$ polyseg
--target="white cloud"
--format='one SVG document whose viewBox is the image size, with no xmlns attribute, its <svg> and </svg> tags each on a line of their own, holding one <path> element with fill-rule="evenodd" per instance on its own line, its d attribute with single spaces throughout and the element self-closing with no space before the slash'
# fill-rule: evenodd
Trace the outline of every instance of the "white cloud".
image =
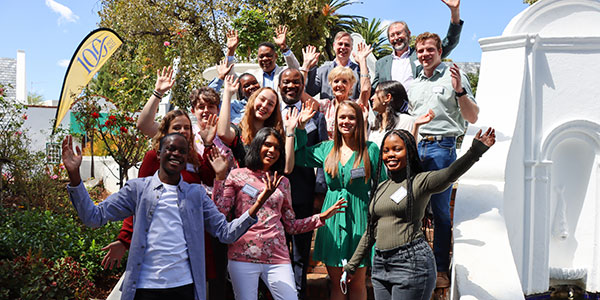
<svg viewBox="0 0 600 300">
<path fill-rule="evenodd" d="M 57 60 L 57 65 L 63 68 L 67 68 L 69 64 L 70 60 L 66 59 L 62 59 L 58 61 Z"/>
<path fill-rule="evenodd" d="M 75 15 L 70 8 L 53 0 L 45 0 L 46 7 L 47 6 L 53 11 L 59 14 L 60 16 L 58 20 L 58 24 L 60 25 L 63 21 L 76 23 L 75 22 L 79 19 L 79 16 Z"/>
</svg>

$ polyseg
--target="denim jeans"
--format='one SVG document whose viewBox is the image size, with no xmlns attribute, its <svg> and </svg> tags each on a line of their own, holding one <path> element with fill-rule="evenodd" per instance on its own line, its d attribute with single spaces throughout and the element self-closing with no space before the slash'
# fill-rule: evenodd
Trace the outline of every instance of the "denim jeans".
<svg viewBox="0 0 600 300">
<path fill-rule="evenodd" d="M 452 186 L 443 192 L 431 196 L 430 201 L 434 217 L 434 253 L 438 272 L 447 272 L 449 268 L 450 260 L 449 256 L 451 243 L 451 231 L 452 227 L 450 215 L 450 202 Z M 419 156 L 423 167 L 426 171 L 439 170 L 447 167 L 456 160 L 456 141 L 454 137 L 446 137 L 439 141 L 432 141 L 422 140 L 418 145 Z"/>
<path fill-rule="evenodd" d="M 423 238 L 419 239 L 392 250 L 384 251 L 376 250 L 373 260 L 372 275 L 371 279 L 373 285 L 375 300 L 400 299 L 416 299 L 429 300 L 435 287 L 436 279 L 435 260 L 431 249 L 427 243 Z"/>
</svg>

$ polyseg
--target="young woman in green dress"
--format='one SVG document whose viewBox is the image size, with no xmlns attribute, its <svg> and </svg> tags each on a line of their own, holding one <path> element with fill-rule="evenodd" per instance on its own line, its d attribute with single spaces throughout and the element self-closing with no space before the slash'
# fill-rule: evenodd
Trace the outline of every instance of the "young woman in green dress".
<svg viewBox="0 0 600 300">
<path fill-rule="evenodd" d="M 307 135 L 303 125 L 300 121 L 296 133 L 297 141 L 295 155 L 295 164 L 299 166 L 324 168 L 328 190 L 322 207 L 329 207 L 341 198 L 347 200 L 347 207 L 344 214 L 338 214 L 327 220 L 325 226 L 321 227 L 317 232 L 314 251 L 314 259 L 325 262 L 332 283 L 330 296 L 331 300 L 344 299 L 366 299 L 365 272 L 370 261 L 367 257 L 360 263 L 353 280 L 348 287 L 348 291 L 346 295 L 342 293 L 338 285 L 343 271 L 343 265 L 342 260 L 349 260 L 358 244 L 367 224 L 368 195 L 375 172 L 374 164 L 378 161 L 379 150 L 377 145 L 367 141 L 365 134 L 365 122 L 361 107 L 353 101 L 341 101 L 336 110 L 335 125 L 333 139 L 310 147 L 306 147 Z"/>
</svg>

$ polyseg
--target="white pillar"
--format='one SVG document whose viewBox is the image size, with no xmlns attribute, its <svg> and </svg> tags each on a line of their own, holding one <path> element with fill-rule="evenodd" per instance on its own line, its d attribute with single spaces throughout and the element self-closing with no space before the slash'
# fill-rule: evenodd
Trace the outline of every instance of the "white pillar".
<svg viewBox="0 0 600 300">
<path fill-rule="evenodd" d="M 26 105 L 27 101 L 27 94 L 26 75 L 26 71 L 25 50 L 17 50 L 16 78 L 16 85 L 15 89 L 16 91 L 16 100 Z"/>
</svg>

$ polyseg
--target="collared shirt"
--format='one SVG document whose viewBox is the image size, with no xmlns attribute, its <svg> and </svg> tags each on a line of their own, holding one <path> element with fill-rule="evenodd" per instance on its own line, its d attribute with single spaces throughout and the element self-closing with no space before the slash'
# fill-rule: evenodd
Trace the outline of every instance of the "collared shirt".
<svg viewBox="0 0 600 300">
<path fill-rule="evenodd" d="M 118 221 L 135 214 L 134 229 L 127 266 L 122 287 L 122 300 L 132 300 L 138 287 L 141 265 L 143 261 L 148 241 L 148 231 L 160 197 L 164 190 L 163 184 L 158 177 L 158 172 L 151 177 L 139 178 L 128 181 L 124 187 L 97 205 L 94 204 L 82 182 L 76 187 L 67 186 L 68 195 L 84 225 L 91 227 L 98 227 L 103 225 L 108 221 Z M 206 299 L 205 284 L 206 280 L 205 271 L 204 234 L 205 230 L 224 243 L 232 243 L 245 233 L 251 225 L 255 224 L 257 220 L 249 216 L 246 212 L 232 222 L 228 223 L 224 215 L 219 212 L 213 202 L 206 194 L 205 190 L 199 185 L 186 183 L 181 179 L 177 187 L 178 207 L 182 222 L 187 245 L 192 276 L 195 287 L 195 298 L 200 299 Z"/>
<path fill-rule="evenodd" d="M 248 100 L 246 99 L 234 99 L 236 100 L 231 100 L 231 109 L 230 114 L 231 122 L 235 124 L 239 124 L 245 112 L 245 110 Z"/>
<path fill-rule="evenodd" d="M 401 56 L 397 56 L 394 51 L 392 54 L 391 79 L 400 82 L 407 91 L 414 79 L 412 72 L 410 57 L 410 49 L 407 49 Z"/>
<path fill-rule="evenodd" d="M 408 96 L 412 110 L 412 116 L 419 116 L 427 113 L 430 108 L 436 113 L 434 119 L 430 122 L 421 126 L 419 132 L 424 135 L 433 135 L 458 136 L 464 133 L 467 124 L 460 112 L 460 107 L 458 103 L 452 83 L 451 73 L 448 66 L 441 62 L 435 69 L 431 77 L 426 77 L 423 70 L 419 74 L 413 83 L 411 88 L 408 92 Z M 466 76 L 461 71 L 461 80 L 463 88 L 466 90 L 469 98 L 474 101 L 469 82 Z"/>
<path fill-rule="evenodd" d="M 261 86 L 264 87 L 269 87 L 275 89 L 273 90 L 277 90 L 277 88 L 278 82 L 275 82 L 276 70 L 278 66 L 279 65 L 275 64 L 275 68 L 269 73 L 263 71 L 263 81 Z M 287 51 L 283 53 L 284 57 L 289 57 L 292 53 L 290 49 L 287 50 Z"/>
</svg>

